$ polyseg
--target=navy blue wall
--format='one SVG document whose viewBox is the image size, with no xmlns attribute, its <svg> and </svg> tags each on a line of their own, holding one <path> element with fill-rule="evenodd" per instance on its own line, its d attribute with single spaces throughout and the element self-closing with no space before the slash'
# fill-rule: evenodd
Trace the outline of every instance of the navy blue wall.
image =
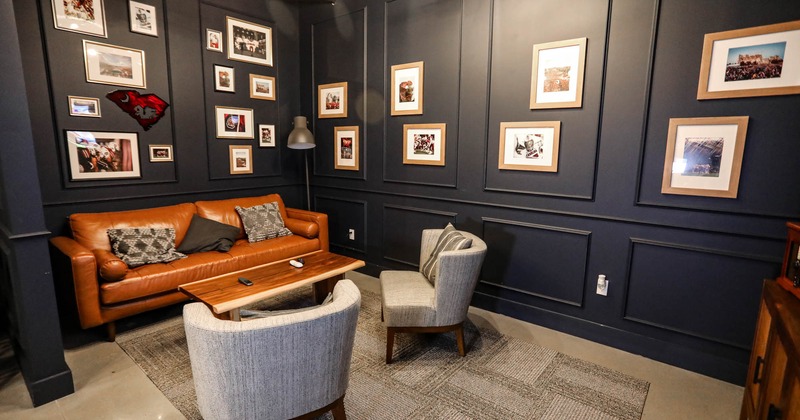
<svg viewBox="0 0 800 420">
<path fill-rule="evenodd" d="M 348 81 L 351 112 L 347 119 L 313 119 L 318 146 L 314 151 L 313 192 L 316 210 L 338 215 L 331 227 L 332 249 L 367 260 L 370 271 L 417 268 L 420 229 L 453 223 L 486 239 L 489 249 L 474 305 L 577 335 L 732 382 L 743 383 L 763 279 L 777 276 L 783 251 L 786 221 L 800 214 L 799 178 L 791 172 L 800 157 L 798 95 L 698 101 L 696 95 L 704 34 L 800 19 L 800 5 L 790 0 L 761 3 L 743 1 L 637 0 L 555 2 L 548 0 L 338 0 L 335 5 L 303 6 L 300 13 L 301 76 L 304 114 L 313 114 L 317 84 Z M 669 118 L 749 115 L 750 120 L 737 199 L 662 195 L 661 186 Z M 528 104 L 533 44 L 588 37 L 583 106 L 577 109 L 530 110 Z M 558 173 L 509 171 L 497 169 L 500 121 L 562 121 Z M 392 64 L 425 61 L 424 116 L 390 116 L 388 83 Z M 402 165 L 402 124 L 447 123 L 446 166 Z M 360 171 L 338 171 L 333 168 L 333 128 L 357 123 L 361 128 Z M 605 274 L 611 283 L 607 298 L 594 293 L 597 275 Z M 356 241 L 347 240 L 347 229 L 356 229 Z"/>
</svg>

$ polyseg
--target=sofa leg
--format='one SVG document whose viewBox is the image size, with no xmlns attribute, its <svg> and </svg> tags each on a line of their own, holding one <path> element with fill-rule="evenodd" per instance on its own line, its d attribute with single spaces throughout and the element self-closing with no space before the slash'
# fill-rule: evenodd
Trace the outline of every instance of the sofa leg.
<svg viewBox="0 0 800 420">
<path fill-rule="evenodd" d="M 393 347 L 395 331 L 393 327 L 387 327 L 387 339 L 386 360 L 386 364 L 392 364 L 392 359 Z"/>
<path fill-rule="evenodd" d="M 110 342 L 114 342 L 116 337 L 116 327 L 115 322 L 111 321 L 113 322 L 109 322 L 106 324 L 107 336 L 107 340 Z"/>
</svg>

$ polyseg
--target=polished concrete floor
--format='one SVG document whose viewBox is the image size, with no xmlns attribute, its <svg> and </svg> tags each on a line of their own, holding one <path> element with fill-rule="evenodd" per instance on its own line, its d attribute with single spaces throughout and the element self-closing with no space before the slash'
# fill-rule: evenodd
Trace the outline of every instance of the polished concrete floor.
<svg viewBox="0 0 800 420">
<path fill-rule="evenodd" d="M 12 371 L 0 376 L 0 419 L 183 419 L 181 415 L 129 357 L 114 343 L 94 341 L 93 343 L 66 350 L 65 355 L 73 374 L 75 393 L 34 409 L 20 374 Z M 483 310 L 470 308 L 470 320 L 478 325 L 489 326 L 507 335 L 524 338 L 543 346 L 649 381 L 651 385 L 644 409 L 643 419 L 731 419 L 738 418 L 743 388 L 629 353 Z M 378 291 L 379 286 L 375 278 L 351 272 L 348 277 L 354 280 L 362 289 Z"/>
</svg>

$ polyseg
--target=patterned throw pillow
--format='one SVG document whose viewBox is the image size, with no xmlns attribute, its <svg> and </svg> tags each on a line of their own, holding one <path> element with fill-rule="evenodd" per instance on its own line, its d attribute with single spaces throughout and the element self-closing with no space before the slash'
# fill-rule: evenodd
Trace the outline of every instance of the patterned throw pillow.
<svg viewBox="0 0 800 420">
<path fill-rule="evenodd" d="M 439 254 L 444 251 L 459 250 L 469 248 L 472 244 L 472 240 L 465 237 L 457 231 L 451 223 L 448 223 L 440 235 L 436 245 L 428 260 L 423 265 L 420 271 L 431 283 L 435 285 Z"/>
<path fill-rule="evenodd" d="M 234 207 L 241 217 L 249 242 L 252 243 L 283 236 L 293 235 L 291 231 L 285 227 L 277 202 L 271 202 L 264 204 L 246 208 L 238 206 Z"/>
<path fill-rule="evenodd" d="M 121 259 L 131 268 L 137 267 L 145 264 L 167 262 L 187 257 L 175 250 L 175 228 L 123 228 L 121 229 L 108 229 L 107 233 L 111 243 L 112 250 L 117 257 Z"/>
</svg>

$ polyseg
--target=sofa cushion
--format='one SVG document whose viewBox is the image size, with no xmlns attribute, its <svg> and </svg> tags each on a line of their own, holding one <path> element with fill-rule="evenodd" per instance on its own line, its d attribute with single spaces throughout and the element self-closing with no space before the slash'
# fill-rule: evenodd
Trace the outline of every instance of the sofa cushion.
<svg viewBox="0 0 800 420">
<path fill-rule="evenodd" d="M 276 202 L 272 202 L 245 208 L 236 205 L 235 209 L 240 216 L 249 242 L 259 242 L 268 239 L 273 239 L 282 236 L 292 235 L 292 232 L 285 226 Z"/>
<path fill-rule="evenodd" d="M 215 251 L 226 252 L 231 248 L 239 233 L 238 227 L 203 218 L 195 213 L 183 241 L 177 248 L 178 252 L 187 254 L 217 250 Z"/>
<path fill-rule="evenodd" d="M 420 271 L 433 285 L 435 283 L 439 256 L 441 252 L 447 251 L 464 249 L 469 248 L 472 244 L 472 240 L 465 237 L 455 229 L 455 227 L 449 222 L 440 235 L 436 245 L 429 258 L 421 267 Z"/>
<path fill-rule="evenodd" d="M 274 202 L 278 203 L 281 216 L 284 220 L 288 218 L 282 199 L 277 193 L 263 196 L 236 198 L 232 199 L 208 201 L 197 201 L 195 204 L 197 208 L 197 213 L 202 217 L 238 227 L 241 230 L 237 239 L 245 238 L 243 225 L 240 217 L 235 208 L 236 206 L 245 207 L 250 207 L 270 202 Z"/>
<path fill-rule="evenodd" d="M 175 250 L 175 230 L 171 228 L 126 228 L 122 229 L 111 229 L 107 231 L 111 242 L 112 252 L 131 268 L 146 264 L 173 261 L 187 256 Z"/>
</svg>

